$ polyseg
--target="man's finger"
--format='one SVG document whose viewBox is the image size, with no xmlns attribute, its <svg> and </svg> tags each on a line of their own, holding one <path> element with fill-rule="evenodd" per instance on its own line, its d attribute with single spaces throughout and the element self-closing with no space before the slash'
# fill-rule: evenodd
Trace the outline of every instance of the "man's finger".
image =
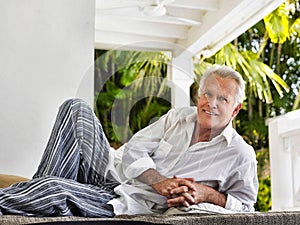
<svg viewBox="0 0 300 225">
<path fill-rule="evenodd" d="M 191 190 L 196 191 L 196 187 L 195 186 L 191 181 L 183 179 L 182 179 L 179 181 L 179 185 L 182 186 L 186 186 L 191 189 Z"/>
<path fill-rule="evenodd" d="M 177 196 L 179 197 L 172 198 L 167 200 L 168 204 L 170 203 L 171 204 L 174 206 L 174 205 L 178 205 L 178 206 L 183 204 L 183 203 L 185 200 L 184 196 Z"/>
<path fill-rule="evenodd" d="M 164 189 L 163 191 L 162 189 L 162 195 L 168 198 L 172 197 L 171 196 L 170 192 L 168 190 Z"/>
<path fill-rule="evenodd" d="M 190 203 L 191 204 L 195 204 L 195 199 L 192 197 L 194 196 L 192 196 L 188 193 L 183 193 L 181 194 L 186 200 L 186 201 Z"/>
<path fill-rule="evenodd" d="M 177 185 L 178 186 L 186 186 L 190 189 L 194 191 L 196 191 L 196 187 L 193 185 L 194 179 L 195 178 L 177 178 L 177 176 L 173 176 L 174 181 L 175 181 L 177 182 L 176 186 L 175 186 L 171 186 L 174 188 L 176 188 Z M 173 184 L 175 185 L 174 183 Z"/>
<path fill-rule="evenodd" d="M 189 181 L 194 182 L 194 178 L 182 178 Z"/>
<path fill-rule="evenodd" d="M 176 188 L 175 188 L 170 191 L 171 194 L 180 194 L 185 193 L 189 191 L 189 188 L 186 186 L 181 186 Z"/>
<path fill-rule="evenodd" d="M 189 207 L 190 205 L 188 201 L 186 200 L 184 196 L 178 196 L 178 197 L 171 199 L 170 199 L 166 202 L 168 203 L 168 207 L 177 207 L 182 206 Z"/>
</svg>

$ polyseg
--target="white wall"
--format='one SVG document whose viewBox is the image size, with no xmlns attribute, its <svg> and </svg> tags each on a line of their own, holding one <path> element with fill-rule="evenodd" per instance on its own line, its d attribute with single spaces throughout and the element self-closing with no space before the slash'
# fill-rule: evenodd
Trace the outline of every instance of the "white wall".
<svg viewBox="0 0 300 225">
<path fill-rule="evenodd" d="M 29 177 L 34 173 L 48 140 L 58 107 L 66 98 L 75 97 L 80 97 L 92 104 L 93 98 L 93 65 L 94 43 L 94 13 L 95 5 L 94 0 L 0 0 L 0 121 L 0 173 L 14 174 Z"/>
</svg>

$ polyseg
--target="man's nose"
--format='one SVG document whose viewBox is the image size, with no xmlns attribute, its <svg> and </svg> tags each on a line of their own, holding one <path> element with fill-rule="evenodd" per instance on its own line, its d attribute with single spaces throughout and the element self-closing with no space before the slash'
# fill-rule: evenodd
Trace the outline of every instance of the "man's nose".
<svg viewBox="0 0 300 225">
<path fill-rule="evenodd" d="M 209 107 L 213 109 L 217 108 L 217 99 L 212 97 L 213 98 L 209 98 L 208 101 Z"/>
</svg>

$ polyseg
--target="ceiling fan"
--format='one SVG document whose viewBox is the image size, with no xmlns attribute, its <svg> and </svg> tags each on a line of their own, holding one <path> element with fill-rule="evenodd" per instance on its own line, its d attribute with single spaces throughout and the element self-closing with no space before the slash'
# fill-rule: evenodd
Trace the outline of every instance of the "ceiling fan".
<svg viewBox="0 0 300 225">
<path fill-rule="evenodd" d="M 103 4 L 100 4 L 100 9 L 102 13 L 110 14 L 110 15 L 114 14 L 123 15 L 134 15 L 147 17 L 155 19 L 156 18 L 163 18 L 170 21 L 175 21 L 183 23 L 189 25 L 199 25 L 199 22 L 194 20 L 189 19 L 170 14 L 167 10 L 167 6 L 172 5 L 175 0 L 133 0 L 115 1 L 115 4 L 109 3 L 111 5 L 105 6 L 108 0 L 103 0 Z"/>
<path fill-rule="evenodd" d="M 175 1 L 176 0 L 166 0 L 158 1 L 160 0 L 155 0 L 153 3 L 147 6 L 142 7 L 142 11 L 145 15 L 153 17 L 159 17 L 165 15 L 166 15 L 167 12 L 166 5 L 171 3 Z"/>
</svg>

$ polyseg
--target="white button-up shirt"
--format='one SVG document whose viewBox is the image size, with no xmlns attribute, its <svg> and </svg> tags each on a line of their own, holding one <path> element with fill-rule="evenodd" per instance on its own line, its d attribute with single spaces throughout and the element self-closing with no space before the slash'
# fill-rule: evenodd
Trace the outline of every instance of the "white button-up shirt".
<svg viewBox="0 0 300 225">
<path fill-rule="evenodd" d="M 172 177 L 176 175 L 179 178 L 194 178 L 195 182 L 199 182 L 212 187 L 216 190 L 227 195 L 226 209 L 238 212 L 246 212 L 254 210 L 253 205 L 256 201 L 258 186 L 257 173 L 256 175 L 257 162 L 253 148 L 245 142 L 242 138 L 232 127 L 231 123 L 224 129 L 222 133 L 208 142 L 200 142 L 190 146 L 191 140 L 197 117 L 197 111 L 196 107 L 187 107 L 189 108 L 173 109 L 156 122 L 136 133 L 130 140 L 119 149 L 110 151 L 110 157 L 107 169 L 107 176 L 118 180 L 121 184 L 115 188 L 115 192 L 120 196 L 108 202 L 113 205 L 116 214 L 139 214 L 162 213 L 168 208 L 166 203 L 167 198 L 157 193 L 148 185 L 141 183 L 135 178 L 148 169 L 152 168 L 157 170 L 162 175 L 168 177 Z"/>
</svg>

